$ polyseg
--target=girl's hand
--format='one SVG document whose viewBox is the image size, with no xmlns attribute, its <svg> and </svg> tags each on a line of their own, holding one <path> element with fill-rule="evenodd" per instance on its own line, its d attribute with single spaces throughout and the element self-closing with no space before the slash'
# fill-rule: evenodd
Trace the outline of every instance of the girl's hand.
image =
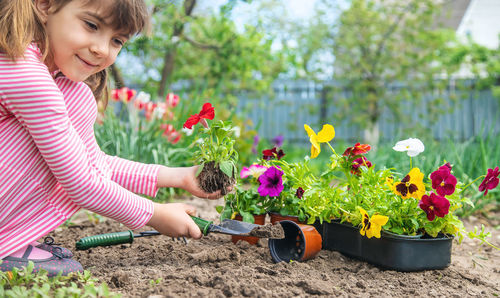
<svg viewBox="0 0 500 298">
<path fill-rule="evenodd" d="M 190 167 L 177 167 L 179 168 L 162 167 L 159 172 L 158 177 L 158 187 L 172 187 L 181 188 L 188 191 L 193 195 L 200 198 L 213 199 L 217 199 L 222 196 L 220 191 L 212 193 L 207 193 L 202 190 L 199 186 L 196 177 L 196 173 L 199 167 L 200 166 L 194 166 Z M 231 186 L 227 191 L 229 192 L 233 190 Z"/>
<path fill-rule="evenodd" d="M 196 208 L 192 206 L 182 203 L 170 203 L 166 204 L 154 203 L 154 210 L 153 215 L 147 225 L 152 227 L 162 234 L 172 237 L 188 237 L 198 239 L 202 237 L 202 234 L 199 228 L 190 217 L 190 215 L 196 216 Z"/>
</svg>

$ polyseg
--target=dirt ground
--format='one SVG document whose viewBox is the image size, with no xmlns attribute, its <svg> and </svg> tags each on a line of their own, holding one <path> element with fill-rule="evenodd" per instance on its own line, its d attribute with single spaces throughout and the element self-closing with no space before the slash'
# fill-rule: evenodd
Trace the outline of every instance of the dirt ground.
<svg viewBox="0 0 500 298">
<path fill-rule="evenodd" d="M 233 244 L 227 235 L 210 234 L 200 240 L 191 240 L 186 243 L 162 236 L 136 238 L 132 244 L 95 248 L 85 251 L 75 251 L 75 242 L 82 237 L 111 232 L 126 231 L 125 227 L 116 222 L 109 220 L 95 224 L 77 218 L 73 227 L 61 227 L 51 234 L 62 245 L 73 250 L 76 259 L 99 280 L 108 284 L 112 291 L 121 293 L 125 297 L 289 297 L 323 296 L 358 297 L 385 296 L 466 297 L 474 296 L 491 297 L 500 295 L 500 252 L 488 246 L 467 239 L 461 244 L 453 243 L 451 266 L 446 269 L 406 273 L 380 269 L 369 264 L 346 257 L 338 252 L 323 250 L 313 259 L 303 262 L 273 263 L 266 240 L 261 239 L 257 246 L 251 246 L 244 242 Z M 206 219 L 217 220 L 218 215 L 213 207 L 221 202 L 187 198 L 187 202 L 197 207 L 199 216 Z M 493 235 L 490 241 L 500 247 L 500 218 L 487 223 Z M 467 221 L 467 225 L 480 224 L 483 220 L 472 218 Z"/>
</svg>

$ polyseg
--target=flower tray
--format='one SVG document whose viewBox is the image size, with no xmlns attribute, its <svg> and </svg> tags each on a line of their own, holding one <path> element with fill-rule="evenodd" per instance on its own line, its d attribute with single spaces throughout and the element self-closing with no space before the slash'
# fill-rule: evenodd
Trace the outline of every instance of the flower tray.
<svg viewBox="0 0 500 298">
<path fill-rule="evenodd" d="M 383 268 L 399 271 L 417 271 L 433 269 L 442 269 L 448 267 L 451 262 L 451 250 L 453 237 L 444 236 L 433 238 L 393 235 L 389 235 L 382 233 L 381 238 L 368 238 L 360 235 L 359 229 L 350 225 L 332 221 L 331 223 L 323 222 L 323 249 L 332 250 L 337 251 L 347 256 L 358 259 Z"/>
</svg>

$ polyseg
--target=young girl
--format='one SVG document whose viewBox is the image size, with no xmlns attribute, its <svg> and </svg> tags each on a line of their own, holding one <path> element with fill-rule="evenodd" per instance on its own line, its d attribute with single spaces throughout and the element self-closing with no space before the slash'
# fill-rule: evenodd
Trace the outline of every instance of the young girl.
<svg viewBox="0 0 500 298">
<path fill-rule="evenodd" d="M 185 204 L 157 204 L 134 193 L 155 196 L 159 187 L 180 187 L 199 197 L 214 199 L 220 197 L 220 192 L 208 194 L 199 189 L 195 179 L 197 167 L 171 168 L 159 165 L 147 165 L 105 155 L 99 148 L 94 137 L 93 126 L 97 113 L 96 98 L 102 98 L 106 80 L 105 71 L 115 60 L 121 48 L 131 35 L 141 32 L 146 25 L 147 13 L 143 0 L 0 0 L 0 261 L 0 269 L 5 271 L 34 262 L 36 271 L 43 267 L 51 275 L 82 270 L 81 264 L 71 258 L 71 253 L 66 249 L 58 249 L 35 242 L 69 218 L 77 211 L 84 208 L 119 221 L 131 229 L 149 225 L 163 234 L 174 237 L 185 236 L 199 239 L 203 235 L 188 215 L 195 215 L 195 208 Z"/>
</svg>

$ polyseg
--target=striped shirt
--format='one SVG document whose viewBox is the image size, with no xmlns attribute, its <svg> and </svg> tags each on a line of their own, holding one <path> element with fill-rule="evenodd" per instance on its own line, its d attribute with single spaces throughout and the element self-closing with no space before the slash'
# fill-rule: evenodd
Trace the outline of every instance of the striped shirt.
<svg viewBox="0 0 500 298">
<path fill-rule="evenodd" d="M 93 127 L 97 114 L 97 105 L 90 89 L 84 82 L 74 82 L 64 77 L 54 79 L 41 61 L 40 49 L 31 44 L 25 52 L 25 57 L 14 62 L 0 52 L 0 259 L 50 232 L 81 208 L 86 209 L 116 220 L 133 229 L 143 227 L 152 216 L 153 202 L 134 193 L 156 196 L 157 190 L 157 175 L 159 166 L 142 164 L 106 155 L 101 151 L 96 142 Z"/>
</svg>

